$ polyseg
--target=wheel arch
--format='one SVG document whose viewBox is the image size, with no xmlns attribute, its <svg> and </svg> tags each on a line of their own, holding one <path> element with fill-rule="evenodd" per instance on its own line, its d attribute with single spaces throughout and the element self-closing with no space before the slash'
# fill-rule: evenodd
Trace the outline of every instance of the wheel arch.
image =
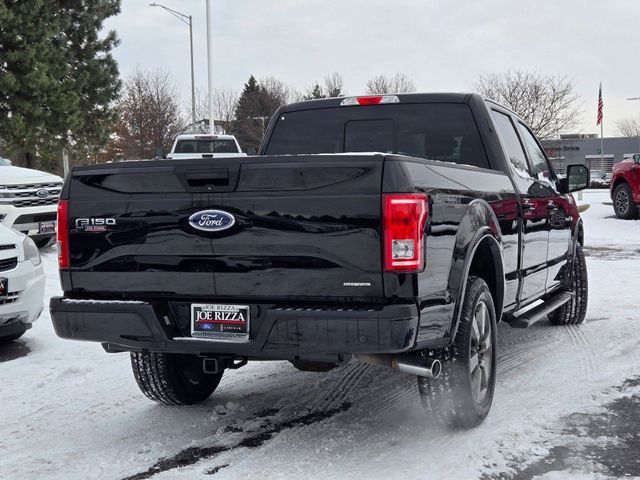
<svg viewBox="0 0 640 480">
<path fill-rule="evenodd" d="M 619 185 L 625 183 L 630 185 L 629 181 L 627 179 L 624 175 L 620 175 L 613 179 L 610 189 L 611 193 L 612 194 Z"/>
<path fill-rule="evenodd" d="M 467 281 L 470 275 L 477 276 L 483 278 L 491 290 L 497 319 L 501 319 L 504 304 L 505 282 L 502 236 L 498 222 L 494 212 L 486 201 L 478 199 L 470 203 L 458 230 L 449 280 L 449 289 L 454 294 L 455 302 L 450 332 L 451 341 L 455 337 L 460 319 Z"/>
</svg>

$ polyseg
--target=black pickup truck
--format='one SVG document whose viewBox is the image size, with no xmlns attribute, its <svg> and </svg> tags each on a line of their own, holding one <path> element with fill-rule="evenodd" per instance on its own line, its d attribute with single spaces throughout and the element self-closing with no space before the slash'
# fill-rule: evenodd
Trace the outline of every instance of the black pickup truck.
<svg viewBox="0 0 640 480">
<path fill-rule="evenodd" d="M 59 267 L 64 296 L 51 299 L 50 307 L 56 333 L 63 338 L 101 342 L 107 352 L 131 352 L 132 368 L 139 387 L 150 399 L 167 404 L 191 404 L 205 400 L 215 390 L 225 369 L 242 367 L 249 360 L 289 360 L 299 369 L 325 371 L 354 356 L 362 361 L 386 366 L 416 375 L 424 406 L 449 423 L 470 428 L 486 418 L 492 403 L 496 378 L 497 322 L 502 321 L 521 328 L 547 316 L 553 324 L 580 324 L 586 316 L 587 274 L 583 250 L 583 226 L 571 192 L 588 186 L 589 172 L 583 165 L 569 165 L 566 177 L 559 180 L 531 130 L 512 111 L 474 94 L 411 94 L 338 98 L 296 103 L 279 109 L 271 120 L 257 157 L 136 161 L 76 167 L 66 179 L 59 204 Z"/>
</svg>

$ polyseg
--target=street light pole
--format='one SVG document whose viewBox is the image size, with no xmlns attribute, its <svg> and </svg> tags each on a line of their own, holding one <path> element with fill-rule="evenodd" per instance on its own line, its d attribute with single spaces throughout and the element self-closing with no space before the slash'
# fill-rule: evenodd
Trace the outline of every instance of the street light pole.
<svg viewBox="0 0 640 480">
<path fill-rule="evenodd" d="M 208 69 L 208 81 L 209 115 L 209 134 L 215 134 L 214 117 L 214 111 L 213 90 L 214 86 L 213 77 L 213 42 L 212 27 L 213 29 L 212 20 L 212 6 L 211 4 L 212 0 L 206 0 L 206 12 L 207 34 L 207 47 Z"/>
<path fill-rule="evenodd" d="M 188 18 L 189 20 L 190 46 L 191 68 L 191 76 L 192 110 L 192 133 L 197 133 L 196 128 L 196 118 L 195 103 L 196 103 L 195 94 L 194 66 L 193 41 L 192 18 L 190 14 Z"/>
<path fill-rule="evenodd" d="M 195 99 L 195 91 L 194 68 L 193 42 L 192 23 L 192 16 L 184 14 L 160 4 L 154 3 L 148 5 L 160 7 L 167 11 L 181 21 L 189 26 L 190 44 L 191 74 L 191 102 L 192 124 L 192 132 L 196 134 L 196 122 Z"/>
</svg>

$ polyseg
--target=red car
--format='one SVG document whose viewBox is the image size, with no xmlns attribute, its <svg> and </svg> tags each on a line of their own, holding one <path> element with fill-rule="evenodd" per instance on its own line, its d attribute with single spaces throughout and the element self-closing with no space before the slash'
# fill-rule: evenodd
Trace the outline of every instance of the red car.
<svg viewBox="0 0 640 480">
<path fill-rule="evenodd" d="M 640 202 L 640 154 L 635 154 L 632 158 L 628 158 L 614 166 L 611 184 L 611 196 L 615 213 L 619 218 L 626 219 L 634 219 L 638 218 Z"/>
</svg>

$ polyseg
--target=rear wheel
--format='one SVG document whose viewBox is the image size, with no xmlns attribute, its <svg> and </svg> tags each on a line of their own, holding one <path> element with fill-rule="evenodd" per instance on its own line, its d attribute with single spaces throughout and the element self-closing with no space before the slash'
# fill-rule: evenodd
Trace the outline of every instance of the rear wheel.
<svg viewBox="0 0 640 480">
<path fill-rule="evenodd" d="M 549 320 L 556 325 L 575 325 L 583 323 L 586 316 L 588 297 L 588 280 L 586 262 L 584 252 L 581 245 L 577 245 L 572 267 L 570 278 L 565 288 L 573 294 L 572 299 L 556 310 L 549 315 Z"/>
<path fill-rule="evenodd" d="M 205 373 L 203 369 L 203 360 L 198 355 L 166 353 L 131 353 L 131 363 L 134 376 L 141 391 L 150 399 L 156 402 L 171 405 L 191 405 L 204 401 L 215 391 L 223 374 L 223 370 L 216 374 Z"/>
<path fill-rule="evenodd" d="M 613 205 L 615 213 L 619 218 L 626 219 L 634 219 L 638 217 L 638 208 L 633 201 L 633 197 L 631 187 L 626 183 L 620 183 L 615 189 L 613 195 Z"/>
<path fill-rule="evenodd" d="M 496 379 L 497 357 L 496 353 L 497 337 L 497 320 L 491 292 L 483 279 L 476 277 L 470 277 L 467 282 L 460 322 L 453 345 L 447 352 L 441 352 L 441 359 L 448 360 L 443 366 L 441 378 L 436 379 L 418 378 L 418 385 L 423 405 L 428 413 L 440 422 L 460 428 L 471 428 L 477 426 L 487 417 L 492 404 Z"/>
</svg>

